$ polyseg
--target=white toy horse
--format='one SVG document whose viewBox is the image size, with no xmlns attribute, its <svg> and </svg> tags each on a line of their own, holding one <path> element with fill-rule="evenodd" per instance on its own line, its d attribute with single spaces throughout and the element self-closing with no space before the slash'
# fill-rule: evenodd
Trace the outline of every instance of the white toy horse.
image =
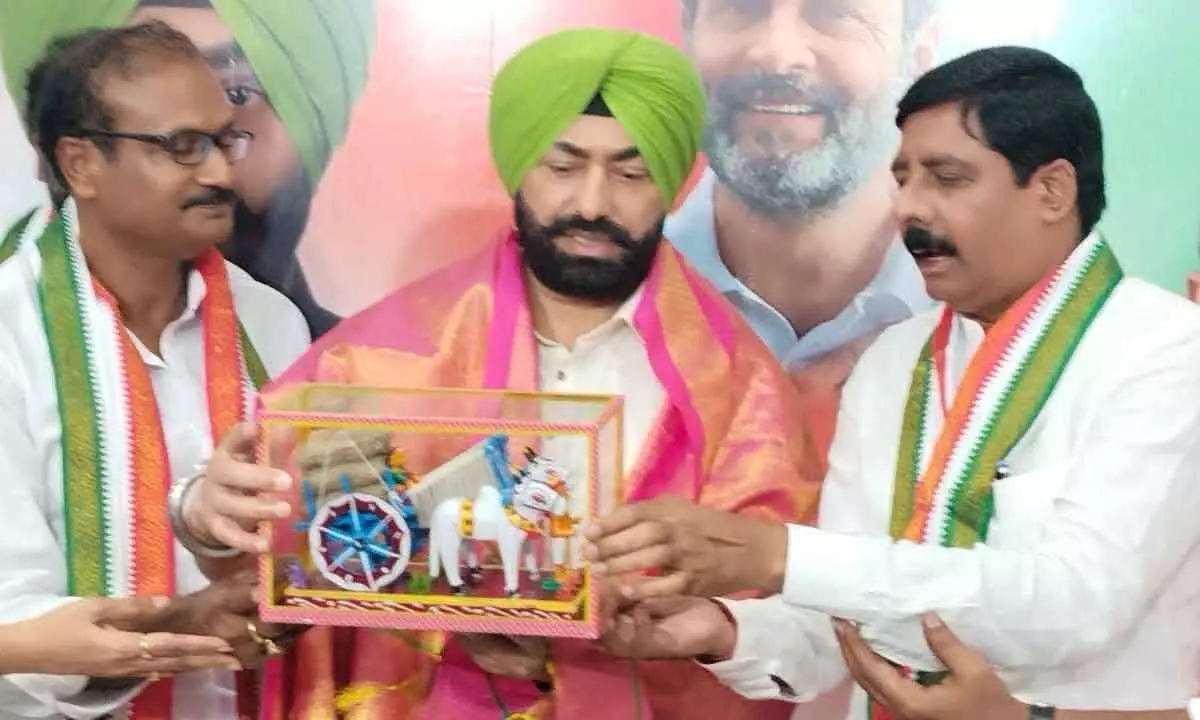
<svg viewBox="0 0 1200 720">
<path fill-rule="evenodd" d="M 437 579 L 444 564 L 448 582 L 456 593 L 463 594 L 459 554 L 465 549 L 471 576 L 478 576 L 478 558 L 470 545 L 474 542 L 491 541 L 497 543 L 504 574 L 504 590 L 513 598 L 518 594 L 521 553 L 525 551 L 526 569 L 534 582 L 540 577 L 538 562 L 531 540 L 543 540 L 550 516 L 568 514 L 569 488 L 565 471 L 552 462 L 531 452 L 529 464 L 516 476 L 511 506 L 506 506 L 497 487 L 484 485 L 473 500 L 465 498 L 450 498 L 438 504 L 431 518 L 429 528 L 429 571 L 431 578 Z"/>
</svg>

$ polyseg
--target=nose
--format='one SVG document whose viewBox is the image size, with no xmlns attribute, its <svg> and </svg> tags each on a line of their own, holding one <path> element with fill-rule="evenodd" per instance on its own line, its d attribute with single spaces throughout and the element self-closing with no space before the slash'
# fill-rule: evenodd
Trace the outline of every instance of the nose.
<svg viewBox="0 0 1200 720">
<path fill-rule="evenodd" d="M 917 183 L 910 179 L 907 183 L 898 187 L 894 193 L 892 211 L 897 225 L 902 228 L 912 225 L 929 227 L 931 219 L 931 209 Z"/>
<path fill-rule="evenodd" d="M 611 215 L 612 205 L 612 188 L 606 168 L 599 166 L 589 168 L 580 180 L 575 199 L 576 204 L 575 212 L 586 220 L 594 220 Z"/>
<path fill-rule="evenodd" d="M 212 148 L 207 154 L 201 163 L 196 166 L 197 181 L 202 185 L 209 187 L 215 187 L 228 188 L 232 186 L 233 176 L 232 164 L 220 148 Z"/>
<path fill-rule="evenodd" d="M 746 52 L 746 60 L 755 70 L 768 75 L 795 75 L 810 73 L 816 64 L 816 56 L 812 48 L 817 39 L 818 32 L 792 8 L 781 7 L 777 5 L 757 27 L 750 45 Z"/>
</svg>

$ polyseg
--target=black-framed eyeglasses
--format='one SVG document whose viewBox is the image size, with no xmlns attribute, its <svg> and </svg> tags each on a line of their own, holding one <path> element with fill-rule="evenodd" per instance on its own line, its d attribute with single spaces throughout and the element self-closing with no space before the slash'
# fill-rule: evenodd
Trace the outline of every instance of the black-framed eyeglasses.
<svg viewBox="0 0 1200 720">
<path fill-rule="evenodd" d="M 169 133 L 136 133 L 87 129 L 81 134 L 85 137 L 99 137 L 132 140 L 156 145 L 170 155 L 175 162 L 187 166 L 195 166 L 204 162 L 212 151 L 219 148 L 231 164 L 243 160 L 255 135 L 248 131 L 231 129 L 216 133 L 209 133 L 197 130 L 179 130 Z"/>
</svg>

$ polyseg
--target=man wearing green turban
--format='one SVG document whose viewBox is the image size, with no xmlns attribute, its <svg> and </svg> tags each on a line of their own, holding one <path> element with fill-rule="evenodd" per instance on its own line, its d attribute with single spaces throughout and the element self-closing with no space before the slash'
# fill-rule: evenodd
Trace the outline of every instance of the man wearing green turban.
<svg viewBox="0 0 1200 720">
<path fill-rule="evenodd" d="M 587 497 L 674 498 L 733 513 L 801 522 L 816 509 L 796 389 L 737 312 L 664 241 L 662 225 L 695 164 L 706 110 L 701 85 L 688 60 L 674 47 L 648 35 L 604 29 L 574 29 L 536 40 L 505 64 L 494 80 L 489 126 L 495 169 L 515 204 L 515 227 L 477 255 L 407 285 L 328 333 L 265 393 L 299 382 L 341 382 L 367 386 L 441 386 L 624 396 L 621 447 L 604 450 L 624 466 L 624 481 L 597 472 L 568 440 L 547 437 L 539 450 L 564 467 L 575 488 L 564 490 L 569 510 L 537 526 L 549 549 L 541 569 L 570 600 L 580 600 L 582 523 L 591 519 Z M 384 719 L 441 717 L 465 720 L 505 718 L 770 718 L 775 709 L 737 697 L 692 663 L 658 663 L 631 667 L 586 642 L 453 634 L 424 637 L 316 627 L 302 638 L 266 700 L 280 717 Z M 251 527 L 221 508 L 260 512 L 233 484 L 262 470 L 222 457 L 209 464 L 187 528 L 202 543 L 258 552 L 260 538 L 234 528 Z M 426 473 L 464 448 L 447 438 L 410 450 L 407 462 L 416 473 Z M 483 575 L 483 584 L 456 588 L 484 605 L 501 593 Z M 551 598 L 556 591 L 525 578 L 518 590 L 526 600 Z M 543 418 L 570 421 L 579 408 L 546 402 Z M 425 583 L 425 557 L 415 556 L 412 581 Z M 315 570 L 303 582 L 308 588 L 328 586 Z M 522 629 L 496 617 L 495 633 Z M 739 587 L 738 567 L 730 567 L 729 587 Z M 421 594 L 419 603 L 437 606 L 437 595 Z M 353 646 L 353 659 L 334 650 Z M 318 626 L 327 617 L 310 609 Z M 449 591 L 440 578 L 434 591 Z"/>
<path fill-rule="evenodd" d="M 315 336 L 328 329 L 338 318 L 314 301 L 294 254 L 307 221 L 314 190 L 349 127 L 353 106 L 363 89 L 375 41 L 375 0 L 75 0 L 37 0 L 6 3 L 0 23 L 0 47 L 7 86 L 19 112 L 24 114 L 26 102 L 25 75 L 54 38 L 92 27 L 106 27 L 158 18 L 187 34 L 202 50 L 219 75 L 236 112 L 238 126 L 256 133 L 250 153 L 235 168 L 235 187 L 240 197 L 235 232 L 225 255 L 261 281 L 285 293 L 302 309 Z"/>
</svg>

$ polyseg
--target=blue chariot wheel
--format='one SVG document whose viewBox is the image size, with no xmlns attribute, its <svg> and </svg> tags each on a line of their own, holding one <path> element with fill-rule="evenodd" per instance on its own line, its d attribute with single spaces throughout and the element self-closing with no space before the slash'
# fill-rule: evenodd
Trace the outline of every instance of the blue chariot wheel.
<svg viewBox="0 0 1200 720">
<path fill-rule="evenodd" d="M 316 569 L 328 580 L 344 590 L 379 592 L 399 579 L 409 562 L 412 548 L 412 537 L 402 511 L 388 501 L 365 493 L 349 493 L 329 500 L 314 515 L 308 528 L 309 549 Z"/>
</svg>

